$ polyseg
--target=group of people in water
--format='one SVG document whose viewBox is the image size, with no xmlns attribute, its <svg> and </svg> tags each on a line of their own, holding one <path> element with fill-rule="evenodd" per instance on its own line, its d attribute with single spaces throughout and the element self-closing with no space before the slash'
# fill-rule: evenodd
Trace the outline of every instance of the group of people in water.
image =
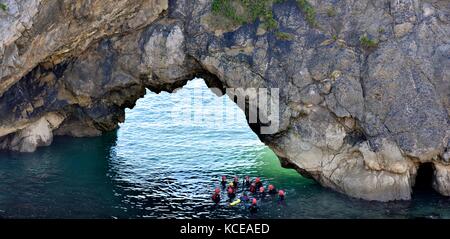
<svg viewBox="0 0 450 239">
<path fill-rule="evenodd" d="M 242 184 L 243 185 L 239 185 L 239 179 L 236 175 L 232 182 L 228 183 L 226 176 L 222 176 L 221 184 L 222 190 L 226 191 L 228 197 L 228 201 L 230 206 L 235 206 L 243 202 L 247 206 L 251 213 L 256 213 L 258 209 L 258 202 L 256 197 L 263 198 L 266 194 L 273 195 L 278 195 L 278 200 L 283 201 L 285 197 L 285 193 L 284 190 L 277 190 L 274 185 L 271 184 L 267 186 L 267 192 L 264 186 L 259 177 L 255 178 L 254 183 L 249 176 L 245 176 L 245 178 Z M 211 199 L 215 204 L 219 204 L 221 200 L 221 188 L 216 188 L 213 194 Z M 242 195 L 237 199 L 238 189 L 241 189 Z M 248 196 L 252 194 L 252 197 Z"/>
</svg>

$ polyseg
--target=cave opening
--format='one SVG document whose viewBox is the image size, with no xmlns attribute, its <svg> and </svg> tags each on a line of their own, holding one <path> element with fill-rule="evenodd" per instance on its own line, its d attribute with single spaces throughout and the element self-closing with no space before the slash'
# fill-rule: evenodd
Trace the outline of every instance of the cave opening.
<svg viewBox="0 0 450 239">
<path fill-rule="evenodd" d="M 434 172 L 434 168 L 433 163 L 421 163 L 418 168 L 413 189 L 413 193 L 422 193 L 427 192 L 434 191 L 432 187 Z"/>
<path fill-rule="evenodd" d="M 198 155 L 202 150 L 207 155 L 215 150 L 220 152 L 215 154 L 225 153 L 227 147 L 234 147 L 241 150 L 242 146 L 261 149 L 269 154 L 275 164 L 282 165 L 273 151 L 263 143 L 258 131 L 258 123 L 248 123 L 248 110 L 244 111 L 238 105 L 234 99 L 225 94 L 225 87 L 214 76 L 202 74 L 191 80 L 187 80 L 175 87 L 149 87 L 144 96 L 136 102 L 134 106 L 125 110 L 125 122 L 120 124 L 118 133 L 120 143 L 122 136 L 128 135 L 139 134 L 142 140 L 148 138 L 147 143 L 153 147 L 155 152 L 160 151 L 155 149 L 160 144 L 167 148 L 174 147 L 179 143 L 179 147 L 189 149 Z M 186 149 L 184 153 L 188 158 L 190 154 Z M 170 146 L 164 146 L 170 139 Z M 220 144 L 222 148 L 216 149 Z M 210 144 L 208 141 L 215 142 Z"/>
<path fill-rule="evenodd" d="M 209 202 L 209 196 L 199 198 L 199 194 L 208 195 L 220 182 L 220 178 L 223 174 L 229 179 L 237 175 L 242 181 L 245 175 L 253 178 L 260 177 L 262 181 L 268 180 L 281 188 L 285 188 L 291 184 L 286 182 L 301 182 L 302 177 L 293 169 L 283 168 L 281 162 L 273 151 L 264 144 L 247 122 L 247 118 L 243 110 L 227 95 L 217 94 L 211 90 L 211 86 L 204 79 L 194 78 L 181 88 L 175 89 L 170 93 L 165 91 L 155 93 L 148 90 L 145 96 L 137 101 L 136 105 L 131 109 L 126 109 L 125 116 L 125 122 L 120 124 L 117 134 L 117 142 L 113 149 L 112 162 L 114 170 L 120 179 L 132 183 L 134 188 L 150 189 L 160 194 L 165 194 L 180 198 L 188 197 Z"/>
</svg>

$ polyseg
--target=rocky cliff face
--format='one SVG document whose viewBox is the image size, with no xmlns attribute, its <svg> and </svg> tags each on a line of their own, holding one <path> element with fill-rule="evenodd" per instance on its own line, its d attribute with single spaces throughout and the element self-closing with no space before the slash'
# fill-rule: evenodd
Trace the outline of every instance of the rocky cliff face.
<svg viewBox="0 0 450 239">
<path fill-rule="evenodd" d="M 309 0 L 309 6 L 316 14 L 306 11 L 300 0 L 276 1 L 270 8 L 277 27 L 269 29 L 261 19 L 237 25 L 221 14 L 212 13 L 212 0 L 87 0 L 83 1 L 55 0 L 0 0 L 3 6 L 0 10 L 0 149 L 32 153 L 37 147 L 51 144 L 54 135 L 95 136 L 117 127 L 124 119 L 124 110 L 145 94 L 145 87 L 156 92 L 174 90 L 196 76 L 204 78 L 210 86 L 238 88 L 280 88 L 280 127 L 274 135 L 260 135 L 261 140 L 271 147 L 285 165 L 294 167 L 302 174 L 313 178 L 325 186 L 354 197 L 384 201 L 410 198 L 417 171 L 422 163 L 434 164 L 433 187 L 442 194 L 450 196 L 450 4 L 448 0 Z"/>
</svg>

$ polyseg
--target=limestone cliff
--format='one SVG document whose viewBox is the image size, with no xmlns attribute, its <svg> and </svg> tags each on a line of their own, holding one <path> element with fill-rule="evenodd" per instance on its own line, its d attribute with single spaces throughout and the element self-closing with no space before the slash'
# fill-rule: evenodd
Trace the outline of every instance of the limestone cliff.
<svg viewBox="0 0 450 239">
<path fill-rule="evenodd" d="M 133 106 L 145 93 L 146 88 L 156 92 L 174 90 L 195 77 L 203 77 L 210 86 L 238 88 L 280 88 L 280 127 L 274 135 L 259 135 L 262 141 L 271 147 L 285 165 L 294 167 L 302 174 L 313 178 L 325 186 L 354 197 L 384 201 L 410 198 L 418 168 L 422 163 L 434 164 L 434 188 L 442 194 L 450 196 L 450 4 L 447 0 L 354 0 L 264 1 L 270 9 L 269 14 L 239 23 L 223 14 L 213 12 L 214 4 L 232 1 L 192 0 L 0 0 L 0 149 L 33 152 L 37 147 L 51 144 L 54 135 L 95 136 L 117 127 L 124 119 L 124 109 Z M 236 2 L 237 15 L 246 10 Z"/>
</svg>

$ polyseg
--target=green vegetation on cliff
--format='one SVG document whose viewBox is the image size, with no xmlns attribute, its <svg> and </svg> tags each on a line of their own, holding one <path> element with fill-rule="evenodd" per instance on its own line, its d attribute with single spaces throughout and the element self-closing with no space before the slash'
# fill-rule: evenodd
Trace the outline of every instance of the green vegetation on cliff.
<svg viewBox="0 0 450 239">
<path fill-rule="evenodd" d="M 294 39 L 293 35 L 290 34 L 285 32 L 277 31 L 276 34 L 277 39 L 281 40 L 285 40 L 287 41 L 292 40 Z"/>
<path fill-rule="evenodd" d="M 278 24 L 273 16 L 272 7 L 274 3 L 281 3 L 287 0 L 213 0 L 212 5 L 212 11 L 214 14 L 221 15 L 231 20 L 234 25 L 241 25 L 251 23 L 258 19 L 262 21 L 263 26 L 268 30 L 278 29 Z M 296 0 L 297 3 L 300 9 L 304 14 L 307 22 L 313 27 L 317 26 L 315 18 L 316 16 L 315 10 L 307 0 Z"/>
<path fill-rule="evenodd" d="M 365 34 L 360 37 L 360 42 L 361 46 L 368 49 L 372 49 L 377 47 L 378 45 L 378 41 L 373 39 L 369 38 L 370 37 L 366 35 L 368 34 Z"/>
<path fill-rule="evenodd" d="M 316 12 L 313 6 L 306 0 L 297 0 L 297 4 L 304 14 L 307 22 L 311 25 L 309 26 L 315 27 L 317 26 L 316 17 Z"/>
<path fill-rule="evenodd" d="M 8 7 L 5 3 L 0 3 L 0 9 L 4 11 L 7 11 Z"/>
<path fill-rule="evenodd" d="M 216 14 L 222 15 L 233 21 L 233 23 L 240 25 L 254 22 L 259 18 L 263 23 L 267 29 L 273 29 L 277 28 L 277 23 L 273 17 L 272 10 L 271 8 L 274 1 L 272 0 L 213 0 L 212 7 L 212 11 Z"/>
</svg>

